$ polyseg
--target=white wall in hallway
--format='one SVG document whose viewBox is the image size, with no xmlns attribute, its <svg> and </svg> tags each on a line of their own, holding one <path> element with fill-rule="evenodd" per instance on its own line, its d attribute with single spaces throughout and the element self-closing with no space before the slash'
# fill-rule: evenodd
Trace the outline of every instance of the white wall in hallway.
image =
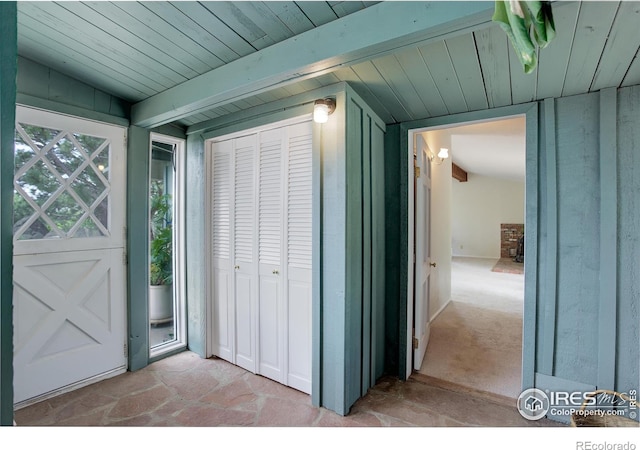
<svg viewBox="0 0 640 450">
<path fill-rule="evenodd" d="M 474 174 L 469 174 L 467 182 L 460 182 L 452 180 L 451 196 L 452 202 L 451 210 L 452 252 L 454 256 L 461 256 L 495 258 L 500 258 L 500 223 L 524 223 L 525 216 L 524 212 L 525 186 L 523 182 L 492 178 Z"/>
</svg>

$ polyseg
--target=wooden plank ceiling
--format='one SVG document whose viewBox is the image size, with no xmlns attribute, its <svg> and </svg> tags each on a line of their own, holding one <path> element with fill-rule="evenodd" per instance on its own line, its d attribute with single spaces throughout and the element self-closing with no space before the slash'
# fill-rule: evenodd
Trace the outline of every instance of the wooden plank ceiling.
<svg viewBox="0 0 640 450">
<path fill-rule="evenodd" d="M 550 46 L 540 52 L 538 66 L 534 73 L 525 75 L 505 35 L 496 25 L 424 45 L 413 45 L 389 54 L 222 106 L 181 120 L 182 125 L 187 126 L 341 81 L 349 81 L 387 124 L 522 103 L 547 98 L 591 92 L 604 88 L 640 84 L 640 33 L 637 26 L 640 21 L 640 2 L 622 1 L 557 2 L 552 4 L 558 36 Z M 21 56 L 41 63 L 133 103 L 137 102 L 261 49 L 332 21 L 341 19 L 378 3 L 357 1 L 243 2 L 133 2 L 18 2 L 18 51 Z"/>
</svg>

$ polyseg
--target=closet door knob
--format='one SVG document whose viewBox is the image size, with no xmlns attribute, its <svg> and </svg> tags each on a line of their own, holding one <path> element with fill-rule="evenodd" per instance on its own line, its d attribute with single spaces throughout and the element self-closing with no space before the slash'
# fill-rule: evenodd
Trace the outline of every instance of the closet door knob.
<svg viewBox="0 0 640 450">
<path fill-rule="evenodd" d="M 429 266 L 436 267 L 436 263 L 434 262 L 433 262 L 429 264 L 431 265 Z"/>
<path fill-rule="evenodd" d="M 240 268 L 240 266 L 239 265 L 235 265 L 234 268 L 235 270 L 239 270 Z"/>
<path fill-rule="evenodd" d="M 279 271 L 276 269 L 274 269 L 272 273 L 275 275 L 279 274 Z"/>
</svg>

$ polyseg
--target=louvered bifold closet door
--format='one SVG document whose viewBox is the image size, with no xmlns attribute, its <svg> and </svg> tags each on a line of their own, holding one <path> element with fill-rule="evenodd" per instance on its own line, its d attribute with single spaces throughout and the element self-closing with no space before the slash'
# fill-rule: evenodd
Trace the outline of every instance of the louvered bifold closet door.
<svg viewBox="0 0 640 450">
<path fill-rule="evenodd" d="M 312 268 L 312 122 L 305 122 L 287 127 L 288 156 L 286 192 L 287 217 L 285 222 L 287 241 L 287 325 L 288 331 L 287 348 L 287 384 L 304 392 L 311 393 L 311 343 Z"/>
<path fill-rule="evenodd" d="M 234 154 L 234 183 L 233 236 L 235 287 L 235 363 L 241 367 L 256 373 L 257 288 L 255 264 L 257 257 L 256 234 L 256 180 L 255 161 L 257 145 L 257 137 L 255 134 L 234 140 L 235 145 Z"/>
<path fill-rule="evenodd" d="M 282 220 L 283 174 L 283 136 L 286 129 L 280 128 L 259 133 L 259 203 L 258 207 L 259 255 L 259 292 L 258 345 L 259 373 L 284 384 L 285 328 L 285 314 L 281 277 L 281 264 L 283 233 Z"/>
<path fill-rule="evenodd" d="M 215 145 L 213 149 L 211 221 L 212 261 L 213 329 L 213 353 L 227 361 L 234 362 L 234 309 L 232 292 L 233 276 L 231 269 L 231 206 L 232 183 L 232 141 L 224 141 Z"/>
</svg>

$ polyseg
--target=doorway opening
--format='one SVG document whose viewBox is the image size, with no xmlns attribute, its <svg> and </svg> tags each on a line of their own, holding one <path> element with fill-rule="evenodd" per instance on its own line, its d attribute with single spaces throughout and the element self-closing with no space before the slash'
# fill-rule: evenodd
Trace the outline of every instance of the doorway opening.
<svg viewBox="0 0 640 450">
<path fill-rule="evenodd" d="M 151 134 L 149 191 L 149 356 L 153 358 L 186 347 L 186 305 L 184 287 L 184 140 L 157 134 Z"/>
<path fill-rule="evenodd" d="M 411 249 L 417 257 L 424 242 L 429 242 L 429 281 L 426 295 L 420 295 L 421 258 L 415 258 L 412 285 L 407 287 L 413 295 L 411 308 L 412 348 L 422 348 L 421 339 L 415 335 L 418 330 L 427 329 L 426 350 L 412 352 L 412 370 L 414 375 L 508 398 L 517 398 L 523 387 L 523 378 L 524 264 L 526 141 L 525 116 L 514 116 L 475 122 L 456 123 L 444 126 L 410 130 L 409 142 L 415 142 L 419 153 L 421 139 L 430 155 L 428 217 L 420 212 L 421 201 L 417 187 L 409 204 L 413 230 L 409 233 Z M 450 157 L 445 159 L 434 157 L 443 148 L 448 148 Z M 420 186 L 419 170 L 415 174 L 416 186 Z M 420 311 L 428 313 L 421 324 Z M 429 236 L 419 236 L 425 229 Z"/>
</svg>

